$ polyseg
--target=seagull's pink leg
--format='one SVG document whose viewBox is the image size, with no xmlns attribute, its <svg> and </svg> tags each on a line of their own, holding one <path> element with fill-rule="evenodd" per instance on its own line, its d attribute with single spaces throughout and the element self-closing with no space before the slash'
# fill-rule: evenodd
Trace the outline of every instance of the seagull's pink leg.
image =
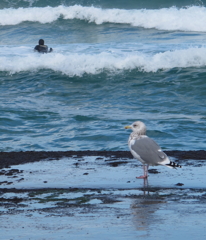
<svg viewBox="0 0 206 240">
<path fill-rule="evenodd" d="M 135 177 L 138 179 L 146 179 L 148 176 L 148 171 L 149 165 L 143 165 L 144 175 L 143 176 Z"/>
</svg>

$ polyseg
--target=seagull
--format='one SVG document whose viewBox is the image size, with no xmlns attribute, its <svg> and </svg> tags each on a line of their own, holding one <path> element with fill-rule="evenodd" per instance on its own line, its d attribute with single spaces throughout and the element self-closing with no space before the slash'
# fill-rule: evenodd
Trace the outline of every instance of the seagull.
<svg viewBox="0 0 206 240">
<path fill-rule="evenodd" d="M 181 166 L 171 161 L 170 160 L 166 154 L 165 154 L 157 143 L 146 135 L 146 127 L 144 123 L 140 121 L 137 121 L 132 124 L 133 125 L 125 126 L 125 129 L 132 129 L 133 132 L 131 133 L 129 138 L 128 140 L 128 144 L 131 152 L 134 157 L 135 158 L 139 160 L 143 165 L 144 175 L 136 178 L 141 179 L 146 179 L 148 176 L 148 170 L 149 166 L 154 166 L 161 165 L 166 166 L 170 168 L 174 168 L 178 167 L 181 168 Z"/>
</svg>

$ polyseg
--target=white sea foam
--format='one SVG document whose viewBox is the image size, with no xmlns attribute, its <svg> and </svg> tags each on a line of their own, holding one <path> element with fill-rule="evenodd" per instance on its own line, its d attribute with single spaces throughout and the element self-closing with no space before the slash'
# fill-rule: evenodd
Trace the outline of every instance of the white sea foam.
<svg viewBox="0 0 206 240">
<path fill-rule="evenodd" d="M 120 71 L 137 69 L 138 71 L 149 72 L 155 72 L 159 70 L 167 70 L 178 67 L 182 68 L 193 67 L 202 67 L 206 65 L 206 48 L 192 48 L 181 50 L 168 51 L 154 54 L 153 55 L 139 52 L 121 53 L 116 54 L 107 52 L 104 52 L 96 54 L 68 53 L 60 53 L 56 52 L 48 54 L 29 53 L 22 55 L 16 55 L 12 54 L 8 55 L 0 56 L 0 71 L 6 71 L 11 73 L 15 73 L 23 71 L 39 71 L 45 69 L 49 69 L 70 76 L 81 76 L 85 73 L 90 74 L 96 74 L 104 72 L 116 73 Z"/>
<path fill-rule="evenodd" d="M 40 8 L 36 7 L 12 9 L 12 8 L 0 10 L 0 25 L 15 25 L 20 23 L 24 21 L 39 22 L 43 24 L 52 22 L 56 20 L 61 17 L 65 19 L 78 19 L 96 23 L 97 24 L 102 24 L 107 22 L 112 23 L 129 24 L 135 26 L 146 28 L 154 28 L 162 30 L 170 30 L 193 31 L 198 31 L 202 32 L 206 31 L 206 7 L 193 6 L 179 9 L 175 7 L 150 10 L 146 9 L 133 10 L 115 9 L 105 9 L 93 7 L 86 7 L 79 5 L 75 5 L 68 7 L 64 6 L 52 7 L 46 7 Z"/>
</svg>

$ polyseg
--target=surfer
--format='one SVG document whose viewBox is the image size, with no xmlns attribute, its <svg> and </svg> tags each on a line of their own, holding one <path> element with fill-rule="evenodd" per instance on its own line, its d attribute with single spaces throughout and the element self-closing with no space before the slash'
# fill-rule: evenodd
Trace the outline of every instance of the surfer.
<svg viewBox="0 0 206 240">
<path fill-rule="evenodd" d="M 53 51 L 53 50 L 51 47 L 48 51 L 48 46 L 46 45 L 44 45 L 44 40 L 42 39 L 39 40 L 39 45 L 36 45 L 34 49 L 34 51 L 38 51 L 40 53 L 48 53 Z"/>
</svg>

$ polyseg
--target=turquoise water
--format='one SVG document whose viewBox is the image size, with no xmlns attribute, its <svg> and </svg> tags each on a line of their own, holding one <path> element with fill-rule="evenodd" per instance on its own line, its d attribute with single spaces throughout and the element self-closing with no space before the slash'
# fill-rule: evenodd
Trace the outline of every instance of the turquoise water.
<svg viewBox="0 0 206 240">
<path fill-rule="evenodd" d="M 158 142 L 163 149 L 178 150 L 191 150 L 206 149 L 205 131 L 206 127 L 206 113 L 205 109 L 206 99 L 206 6 L 204 1 L 111 1 L 107 0 L 91 1 L 68 1 L 28 0 L 11 1 L 7 0 L 0 3 L 0 121 L 0 151 L 55 150 L 128 150 L 127 141 L 130 132 L 123 127 L 137 120 L 145 121 L 148 130 L 147 134 Z M 33 48 L 42 37 L 48 46 L 53 48 L 55 52 L 48 54 L 33 53 Z"/>
</svg>

